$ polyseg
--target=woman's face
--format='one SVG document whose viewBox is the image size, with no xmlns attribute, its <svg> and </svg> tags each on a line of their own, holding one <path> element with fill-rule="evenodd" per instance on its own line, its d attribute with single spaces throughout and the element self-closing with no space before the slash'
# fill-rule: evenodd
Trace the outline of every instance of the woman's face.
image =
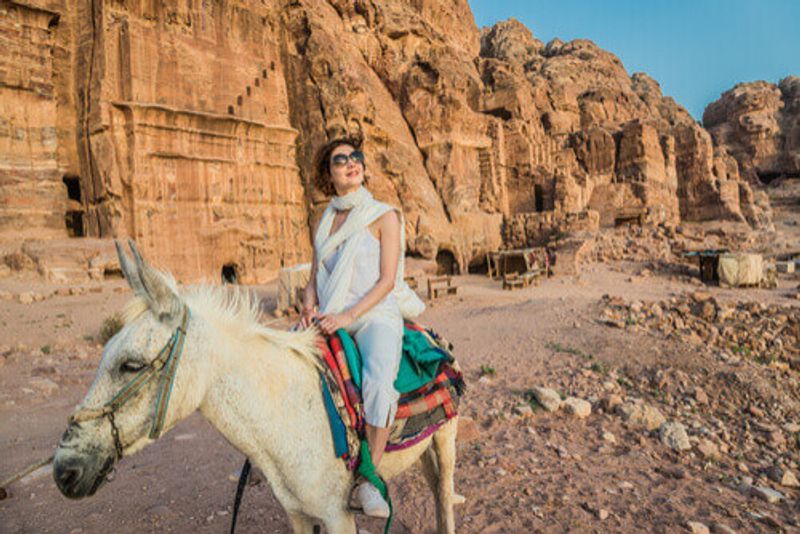
<svg viewBox="0 0 800 534">
<path fill-rule="evenodd" d="M 329 162 L 329 166 L 332 183 L 337 192 L 337 195 L 342 196 L 359 188 L 364 180 L 364 158 L 363 154 L 350 145 L 345 144 L 338 146 L 332 151 Z"/>
</svg>

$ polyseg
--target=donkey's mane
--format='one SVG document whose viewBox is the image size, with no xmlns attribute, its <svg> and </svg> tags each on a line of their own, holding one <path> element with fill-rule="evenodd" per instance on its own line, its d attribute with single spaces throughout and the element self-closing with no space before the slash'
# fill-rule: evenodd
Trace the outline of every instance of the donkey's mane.
<svg viewBox="0 0 800 534">
<path fill-rule="evenodd" d="M 237 286 L 224 286 L 205 284 L 186 288 L 180 295 L 192 313 L 202 317 L 216 326 L 218 330 L 237 339 L 259 339 L 295 353 L 316 368 L 321 367 L 316 342 L 317 333 L 314 329 L 300 330 L 293 332 L 273 329 L 261 324 L 262 315 L 259 300 L 251 291 Z M 149 309 L 146 299 L 136 295 L 132 300 L 127 303 L 123 311 L 123 319 L 126 324 L 134 320 Z M 167 275 L 171 286 L 176 287 L 173 279 Z"/>
</svg>

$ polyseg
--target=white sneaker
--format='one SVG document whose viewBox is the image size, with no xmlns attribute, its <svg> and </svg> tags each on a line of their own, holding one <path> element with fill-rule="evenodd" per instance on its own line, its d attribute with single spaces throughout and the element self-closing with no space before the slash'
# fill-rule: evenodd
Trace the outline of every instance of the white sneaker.
<svg viewBox="0 0 800 534">
<path fill-rule="evenodd" d="M 378 489 L 371 482 L 364 482 L 359 485 L 357 492 L 357 496 L 363 509 L 365 515 L 381 518 L 388 518 L 390 514 L 388 503 L 383 498 Z"/>
</svg>

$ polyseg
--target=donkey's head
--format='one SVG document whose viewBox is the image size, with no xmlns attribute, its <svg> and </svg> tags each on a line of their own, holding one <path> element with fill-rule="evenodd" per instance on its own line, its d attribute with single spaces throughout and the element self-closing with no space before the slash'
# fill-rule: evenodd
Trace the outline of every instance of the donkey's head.
<svg viewBox="0 0 800 534">
<path fill-rule="evenodd" d="M 134 299 L 128 306 L 125 325 L 105 346 L 97 374 L 86 396 L 71 417 L 69 425 L 60 442 L 54 460 L 54 478 L 62 493 L 69 498 L 80 498 L 91 495 L 102 485 L 114 464 L 124 454 L 131 454 L 159 437 L 162 433 L 195 410 L 202 397 L 202 365 L 197 348 L 201 342 L 186 305 L 178 293 L 171 277 L 155 270 L 145 263 L 134 244 L 130 242 L 134 260 L 129 258 L 117 242 L 117 252 L 124 275 L 134 293 Z"/>
</svg>

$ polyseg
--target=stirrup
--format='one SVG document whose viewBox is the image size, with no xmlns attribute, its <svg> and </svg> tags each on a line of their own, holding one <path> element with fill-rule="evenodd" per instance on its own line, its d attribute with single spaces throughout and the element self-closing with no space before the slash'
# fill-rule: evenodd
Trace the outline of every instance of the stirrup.
<svg viewBox="0 0 800 534">
<path fill-rule="evenodd" d="M 361 499 L 359 495 L 354 495 L 362 484 L 371 484 L 368 480 L 360 476 L 353 482 L 348 495 L 348 510 L 354 513 L 363 515 L 369 517 L 384 519 L 389 518 L 389 515 L 376 514 L 374 515 L 369 514 L 364 510 L 363 506 L 360 506 Z M 375 490 L 388 508 L 388 503 L 385 501 L 376 488 Z M 391 514 L 391 508 L 387 511 Z"/>
<path fill-rule="evenodd" d="M 358 477 L 352 484 L 348 494 L 347 508 L 350 511 L 357 514 L 364 514 L 363 508 L 359 505 L 353 504 L 354 500 L 354 494 L 356 490 L 360 484 L 364 479 L 362 477 Z"/>
</svg>

